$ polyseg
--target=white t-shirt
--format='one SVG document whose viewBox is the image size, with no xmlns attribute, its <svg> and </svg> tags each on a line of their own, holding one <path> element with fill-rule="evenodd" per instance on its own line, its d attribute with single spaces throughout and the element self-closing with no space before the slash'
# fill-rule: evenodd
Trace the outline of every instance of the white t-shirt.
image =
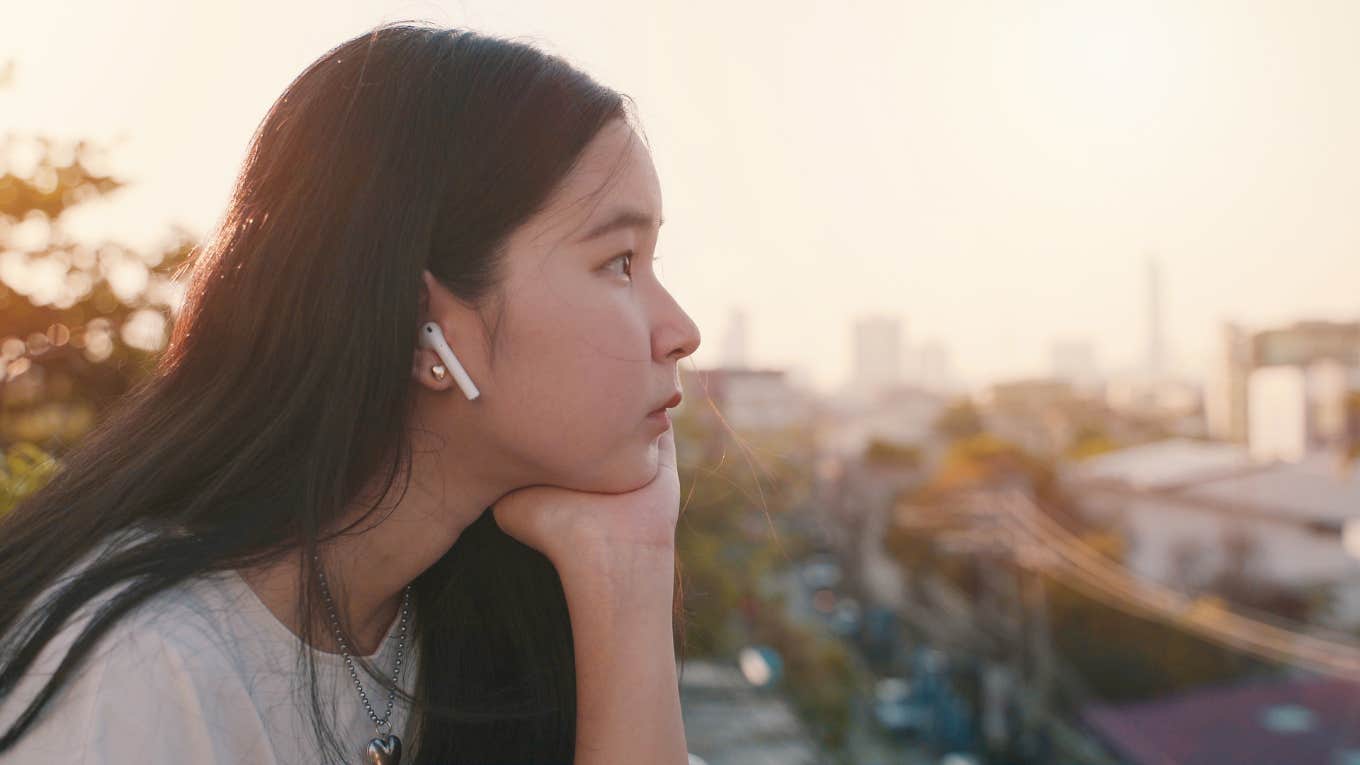
<svg viewBox="0 0 1360 765">
<path fill-rule="evenodd" d="M 0 754 L 2 763 L 85 765 L 140 765 L 166 763 L 280 765 L 323 763 L 311 726 L 305 669 L 295 664 L 302 641 L 272 614 L 234 569 L 195 577 L 158 594 L 115 622 L 13 748 Z M 308 648 L 316 660 L 318 693 L 341 744 L 354 753 L 346 763 L 363 763 L 368 741 L 377 734 L 341 655 Z M 85 605 L 48 644 L 13 692 L 0 703 L 0 733 L 7 731 L 53 671 L 97 605 L 113 595 L 109 590 Z M 411 604 L 399 687 L 411 693 L 418 670 L 418 655 L 413 640 L 415 607 Z M 368 657 L 380 671 L 392 672 L 400 631 L 400 616 L 392 622 L 379 650 Z M 355 666 L 376 715 L 383 715 L 389 693 Z M 394 701 L 391 730 L 404 741 L 409 709 L 399 697 Z M 107 542 L 75 567 L 110 547 Z"/>
</svg>

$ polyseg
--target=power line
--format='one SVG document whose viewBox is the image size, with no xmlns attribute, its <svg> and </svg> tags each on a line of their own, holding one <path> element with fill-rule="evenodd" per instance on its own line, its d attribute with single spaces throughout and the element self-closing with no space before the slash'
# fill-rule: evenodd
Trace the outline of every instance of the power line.
<svg viewBox="0 0 1360 765">
<path fill-rule="evenodd" d="M 1203 602 L 1139 577 L 1090 548 L 1085 542 L 1052 519 L 1023 494 L 1009 493 L 978 497 L 979 508 L 985 514 L 996 516 L 1011 535 L 1011 549 L 1018 564 L 1046 572 L 1065 584 L 1119 610 L 1141 617 L 1151 617 L 1184 629 L 1216 643 L 1264 658 L 1360 681 L 1360 646 L 1249 618 L 1220 607 L 1206 607 Z"/>
</svg>

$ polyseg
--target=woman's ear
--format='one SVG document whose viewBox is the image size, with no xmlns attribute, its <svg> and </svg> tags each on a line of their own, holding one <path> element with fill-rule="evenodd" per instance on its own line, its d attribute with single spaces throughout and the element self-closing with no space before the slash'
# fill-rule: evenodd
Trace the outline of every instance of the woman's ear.
<svg viewBox="0 0 1360 765">
<path fill-rule="evenodd" d="M 448 383 L 447 379 L 440 379 L 434 376 L 432 370 L 435 365 L 442 366 L 442 362 L 434 351 L 417 342 L 412 369 L 412 376 L 431 388 L 445 389 Z M 422 269 L 418 298 L 418 333 L 425 323 L 435 319 L 430 314 L 430 295 L 437 282 L 428 269 Z"/>
<path fill-rule="evenodd" d="M 428 387 L 443 391 L 456 384 L 469 400 L 479 398 L 480 392 L 459 357 L 472 358 L 477 355 L 472 337 L 463 337 L 468 341 L 456 354 L 451 345 L 456 343 L 459 326 L 475 327 L 478 320 L 476 308 L 461 301 L 439 282 L 428 269 L 422 269 L 420 325 L 414 329 L 418 332 L 434 331 L 440 350 L 430 347 L 424 334 L 418 336 L 413 375 Z"/>
<path fill-rule="evenodd" d="M 431 286 L 434 282 L 434 277 L 428 269 L 423 269 L 421 276 L 421 284 L 419 289 L 418 304 L 420 319 L 422 323 L 430 318 L 427 315 L 430 304 L 430 296 Z"/>
</svg>

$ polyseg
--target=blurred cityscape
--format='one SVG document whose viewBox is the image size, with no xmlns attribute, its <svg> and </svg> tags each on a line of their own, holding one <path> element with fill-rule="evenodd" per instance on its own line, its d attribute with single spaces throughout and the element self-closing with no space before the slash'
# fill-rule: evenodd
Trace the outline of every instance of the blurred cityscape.
<svg viewBox="0 0 1360 765">
<path fill-rule="evenodd" d="M 692 751 L 709 763 L 1360 763 L 1360 739 L 1353 716 L 1360 687 L 1360 322 L 1300 321 L 1283 326 L 1223 325 L 1217 367 L 1208 381 L 1180 379 L 1166 371 L 1157 268 L 1148 263 L 1145 368 L 1116 376 L 1101 372 L 1092 345 L 1065 339 L 1052 345 L 1052 374 L 964 391 L 951 382 L 945 347 L 908 348 L 899 318 L 873 315 L 853 324 L 854 374 L 838 396 L 818 396 L 790 382 L 784 371 L 746 366 L 740 313 L 724 337 L 724 367 L 690 373 L 677 427 L 692 471 L 722 468 L 743 489 L 721 512 L 703 503 L 682 515 L 683 552 L 705 571 L 689 592 L 704 657 L 691 663 L 682 683 Z"/>
<path fill-rule="evenodd" d="M 1298 317 L 1282 324 L 1224 323 L 1210 376 L 1189 380 L 1168 365 L 1160 267 L 1151 257 L 1138 291 L 1146 312 L 1142 361 L 1134 371 L 1103 368 L 1094 339 L 1054 338 L 1049 375 L 967 388 L 957 381 L 946 342 L 909 343 L 905 316 L 865 315 L 847 328 L 854 354 L 849 381 L 833 395 L 812 392 L 787 370 L 752 365 L 744 313 L 711 335 L 722 345 L 722 365 L 683 370 L 684 401 L 673 413 L 684 487 L 679 532 L 687 621 L 680 687 L 690 751 L 706 765 L 834 763 L 1042 764 L 1360 763 L 1360 323 Z M 179 295 L 175 272 L 194 249 L 193 236 L 176 231 L 156 253 L 64 235 L 62 213 L 121 185 L 99 169 L 92 147 L 44 145 L 32 173 L 0 175 L 0 513 L 42 482 L 56 457 L 98 421 L 101 412 L 146 374 L 169 332 Z"/>
</svg>

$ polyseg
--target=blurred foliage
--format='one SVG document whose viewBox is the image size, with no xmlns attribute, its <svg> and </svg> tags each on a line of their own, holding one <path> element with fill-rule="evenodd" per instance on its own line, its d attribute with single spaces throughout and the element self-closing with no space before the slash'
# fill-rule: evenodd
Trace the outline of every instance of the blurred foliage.
<svg viewBox="0 0 1360 765">
<path fill-rule="evenodd" d="M 862 459 L 867 466 L 909 469 L 919 468 L 923 463 L 924 459 L 922 451 L 918 446 L 911 444 L 901 444 L 879 439 L 872 439 L 865 448 Z"/>
<path fill-rule="evenodd" d="M 1075 460 L 1085 459 L 1117 450 L 1122 446 L 1101 428 L 1087 425 L 1079 429 L 1073 438 L 1065 453 L 1068 458 Z"/>
<path fill-rule="evenodd" d="M 734 620 L 740 602 L 756 598 L 763 574 L 783 567 L 804 553 L 804 541 L 783 531 L 781 519 L 805 492 L 806 472 L 792 460 L 756 461 L 711 459 L 712 444 L 718 437 L 731 444 L 717 451 L 742 454 L 752 446 L 741 436 L 726 432 L 720 423 L 703 415 L 702 408 L 710 402 L 699 401 L 674 414 L 682 487 L 681 511 L 677 526 L 677 552 L 681 562 L 689 627 L 687 631 L 687 653 L 698 656 L 732 656 L 747 640 Z M 698 445 L 709 444 L 708 451 Z"/>
<path fill-rule="evenodd" d="M 843 746 L 856 685 L 850 658 L 841 642 L 790 621 L 781 601 L 764 597 L 762 583 L 812 552 L 814 545 L 784 522 L 792 509 L 806 500 L 810 488 L 808 465 L 801 463 L 805 452 L 794 443 L 781 443 L 781 438 L 796 440 L 806 435 L 795 432 L 781 435 L 733 433 L 717 418 L 707 416 L 703 408 L 713 402 L 700 401 L 677 412 L 674 419 L 682 485 L 682 508 L 677 527 L 677 553 L 680 560 L 687 620 L 685 656 L 732 661 L 743 647 L 760 642 L 779 652 L 785 666 L 782 687 L 801 717 L 825 747 L 834 750 Z"/>
<path fill-rule="evenodd" d="M 929 484 L 935 491 L 946 492 L 1019 481 L 1030 484 L 1046 474 L 1047 470 L 1042 461 L 1032 456 L 1016 445 L 989 433 L 983 432 L 955 440 L 949 447 L 939 470 Z"/>
<path fill-rule="evenodd" d="M 59 142 L 42 136 L 26 137 L 8 133 L 0 143 L 0 445 L 31 441 L 58 455 L 90 429 L 111 403 L 151 370 L 169 332 L 180 290 L 174 275 L 194 251 L 194 239 L 185 229 L 174 227 L 166 244 L 156 252 L 142 253 L 112 241 L 78 242 L 66 232 L 73 209 L 114 196 L 125 183 L 104 170 L 106 152 L 85 141 Z"/>
<path fill-rule="evenodd" d="M 696 656 L 733 656 L 749 639 L 736 618 L 743 605 L 755 602 L 759 595 L 759 583 L 764 575 L 788 565 L 786 558 L 804 554 L 805 543 L 780 532 L 773 519 L 765 517 L 765 511 L 744 500 L 723 475 L 698 472 L 683 480 L 689 494 L 681 500 L 683 509 L 677 529 L 677 554 L 681 561 L 686 611 L 688 619 L 686 652 Z"/>
<path fill-rule="evenodd" d="M 1200 638 L 1182 628 L 1140 615 L 1134 615 L 1050 577 L 1044 577 L 1048 622 L 1054 651 L 1066 667 L 1078 674 L 1094 698 L 1068 700 L 1074 702 L 1134 700 L 1162 696 L 1202 684 L 1232 680 L 1262 667 L 1255 659 Z M 885 538 L 885 551 L 918 576 L 934 576 L 972 599 L 978 598 L 984 585 L 980 559 L 976 555 L 953 553 L 937 544 L 942 532 L 964 529 L 967 523 L 954 514 L 955 522 L 892 527 Z M 1123 559 L 1125 544 L 1121 535 L 1108 532 L 1089 532 L 1082 535 L 1083 543 L 1117 563 Z"/>
<path fill-rule="evenodd" d="M 984 427 L 981 415 L 977 409 L 970 400 L 965 398 L 953 403 L 942 412 L 933 425 L 934 431 L 947 441 L 953 441 L 983 434 Z"/>
<path fill-rule="evenodd" d="M 908 582 L 916 586 L 922 577 L 932 577 L 973 599 L 979 597 L 984 586 L 983 559 L 973 552 L 953 550 L 944 540 L 978 534 L 977 520 L 968 510 L 972 493 L 1007 485 L 1027 490 L 1051 518 L 1078 536 L 1087 547 L 1116 563 L 1123 563 L 1127 543 L 1118 531 L 1091 527 L 1060 492 L 1053 465 L 992 434 L 981 432 L 955 438 L 936 472 L 922 487 L 902 498 L 884 538 L 884 550 L 909 572 Z M 1056 656 L 1079 676 L 1096 699 L 1111 701 L 1151 698 L 1204 684 L 1230 680 L 1263 668 L 1259 661 L 1194 635 L 1174 625 L 1130 613 L 1050 577 L 1044 577 L 1050 631 Z M 1292 618 L 1307 617 L 1318 598 L 1290 596 L 1273 588 L 1262 588 L 1252 572 L 1249 548 L 1242 548 L 1238 566 L 1212 582 L 1246 604 Z M 1015 572 L 1014 563 L 1003 557 L 1000 564 Z M 1079 703 L 1094 699 L 1070 699 Z"/>
<path fill-rule="evenodd" d="M 1206 684 L 1226 683 L 1264 668 L 1260 661 L 1206 640 L 1184 629 L 1140 615 L 1129 614 L 1058 581 L 1046 578 L 1048 617 L 1056 655 L 1080 675 L 1090 691 L 1099 701 L 1118 702 L 1157 698 Z"/>
<path fill-rule="evenodd" d="M 897 506 L 898 521 L 888 526 L 884 533 L 883 546 L 885 553 L 896 561 L 908 573 L 907 580 L 909 586 L 919 585 L 924 575 L 938 577 L 971 596 L 977 594 L 979 585 L 976 569 L 969 558 L 951 553 L 936 544 L 940 534 L 960 531 L 968 528 L 969 522 L 962 508 L 953 507 L 949 498 L 932 498 L 924 502 L 904 501 Z"/>
<path fill-rule="evenodd" d="M 1130 701 L 1158 697 L 1206 684 L 1224 683 L 1270 669 L 1263 661 L 1198 636 L 1174 624 L 1124 612 L 1061 583 L 1046 578 L 1050 626 L 1059 655 L 1085 679 L 1092 693 L 1107 701 Z M 1325 592 L 1292 593 L 1258 578 L 1253 567 L 1259 550 L 1247 539 L 1230 542 L 1227 567 L 1204 585 L 1197 603 L 1240 611 L 1267 611 L 1276 616 L 1302 621 L 1312 618 L 1317 607 L 1326 605 Z M 1082 544 L 1115 562 L 1123 563 L 1128 546 L 1122 535 L 1111 532 L 1082 534 Z"/>
<path fill-rule="evenodd" d="M 860 684 L 846 644 L 805 626 L 793 624 L 783 616 L 783 609 L 777 600 L 753 612 L 750 637 L 754 642 L 769 645 L 779 653 L 784 665 L 785 680 L 783 684 L 799 713 L 811 726 L 818 739 L 832 751 L 844 748 L 851 720 L 852 702 Z"/>
<path fill-rule="evenodd" d="M 15 443 L 6 450 L 4 462 L 0 466 L 0 517 L 4 516 L 23 499 L 44 486 L 56 471 L 59 465 L 51 456 L 32 444 L 26 443 Z"/>
</svg>

